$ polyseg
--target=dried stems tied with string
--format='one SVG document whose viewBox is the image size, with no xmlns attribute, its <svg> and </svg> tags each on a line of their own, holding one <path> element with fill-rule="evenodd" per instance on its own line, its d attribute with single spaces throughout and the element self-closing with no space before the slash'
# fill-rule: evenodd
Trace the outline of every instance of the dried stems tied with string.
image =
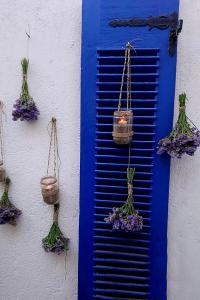
<svg viewBox="0 0 200 300">
<path fill-rule="evenodd" d="M 121 83 L 120 90 L 118 105 L 118 110 L 114 112 L 113 121 L 113 134 L 112 132 L 114 142 L 117 144 L 128 144 L 131 142 L 133 134 L 132 125 L 133 127 L 133 114 L 131 108 L 131 53 L 131 49 L 134 47 L 129 43 L 127 43 L 125 51 L 125 56 L 123 70 Z M 126 93 L 126 109 L 122 109 L 122 102 L 123 90 L 125 83 L 125 79 L 126 81 L 126 88 L 127 86 Z"/>
<path fill-rule="evenodd" d="M 18 217 L 22 214 L 22 211 L 15 207 L 11 202 L 9 198 L 9 193 L 8 195 L 10 183 L 10 180 L 7 176 L 4 181 L 4 192 L 1 198 L 0 203 L 0 225 L 5 224 L 9 224 L 15 226 L 17 225 L 17 221 Z"/>
<path fill-rule="evenodd" d="M 158 147 L 158 154 L 162 154 L 166 153 L 172 157 L 176 157 L 180 159 L 184 154 L 191 156 L 193 156 L 197 149 L 200 145 L 200 132 L 191 120 L 187 117 L 186 112 L 186 103 L 187 97 L 185 93 L 179 95 L 179 116 L 174 128 L 170 134 L 159 142 Z"/>
<path fill-rule="evenodd" d="M 124 205 L 118 208 L 115 207 L 111 210 L 113 210 L 105 220 L 106 223 L 111 224 L 112 224 L 113 228 L 113 230 L 122 230 L 126 232 L 134 232 L 142 230 L 143 226 L 143 219 L 134 208 L 133 186 L 133 181 L 135 174 L 135 169 L 134 169 L 130 167 L 131 151 L 131 145 L 129 145 L 129 155 L 128 162 L 127 175 L 128 195 L 127 199 Z"/>
<path fill-rule="evenodd" d="M 59 211 L 60 206 L 58 202 L 59 182 L 59 169 L 60 159 L 58 147 L 57 123 L 57 121 L 53 117 L 49 125 L 50 129 L 50 141 L 48 158 L 47 169 L 47 175 L 41 179 L 42 194 L 44 202 L 53 206 L 54 204 L 53 223 L 48 234 L 42 241 L 42 245 L 46 252 L 52 252 L 57 254 L 61 254 L 63 252 L 67 252 L 68 249 L 69 239 L 64 237 L 63 233 L 60 229 L 58 221 Z M 54 175 L 49 175 L 50 171 L 51 169 Z"/>
<path fill-rule="evenodd" d="M 21 62 L 22 70 L 22 84 L 20 98 L 16 100 L 16 101 L 13 107 L 12 116 L 14 121 L 17 121 L 18 119 L 22 121 L 35 121 L 37 120 L 40 113 L 34 101 L 29 92 L 28 81 L 27 77 L 28 75 L 28 71 L 29 63 L 28 59 L 24 58 L 23 58 Z"/>
<path fill-rule="evenodd" d="M 60 204 L 55 204 L 54 207 L 53 223 L 47 236 L 42 240 L 43 248 L 44 248 L 46 252 L 52 252 L 58 254 L 58 255 L 62 253 L 63 252 L 67 252 L 67 251 L 69 248 L 69 239 L 64 237 L 64 236 L 59 227 L 58 221 L 59 205 Z"/>
</svg>

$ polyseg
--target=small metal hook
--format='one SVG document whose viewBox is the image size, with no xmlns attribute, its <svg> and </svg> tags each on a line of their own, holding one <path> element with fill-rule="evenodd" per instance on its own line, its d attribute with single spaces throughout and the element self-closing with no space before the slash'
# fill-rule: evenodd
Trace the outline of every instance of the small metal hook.
<svg viewBox="0 0 200 300">
<path fill-rule="evenodd" d="M 25 32 L 28 38 L 30 39 L 31 38 L 30 31 L 30 25 L 28 23 L 28 33 L 26 30 Z"/>
<path fill-rule="evenodd" d="M 31 37 L 29 36 L 31 35 L 26 32 L 27 37 L 30 39 Z"/>
</svg>

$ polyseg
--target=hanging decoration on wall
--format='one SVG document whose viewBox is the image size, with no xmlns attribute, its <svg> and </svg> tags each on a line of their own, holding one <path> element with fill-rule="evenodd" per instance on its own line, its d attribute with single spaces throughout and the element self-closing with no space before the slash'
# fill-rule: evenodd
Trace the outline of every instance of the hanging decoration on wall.
<svg viewBox="0 0 200 300">
<path fill-rule="evenodd" d="M 113 230 L 122 230 L 126 232 L 134 232 L 142 230 L 143 226 L 143 220 L 142 216 L 140 216 L 137 210 L 136 211 L 134 207 L 133 186 L 133 181 L 135 174 L 135 169 L 131 168 L 130 165 L 131 151 L 131 147 L 129 144 L 129 158 L 127 172 L 128 195 L 127 199 L 124 205 L 123 206 L 118 208 L 114 207 L 113 210 L 105 220 L 106 223 L 114 225 L 113 226 Z"/>
<path fill-rule="evenodd" d="M 43 198 L 44 202 L 49 205 L 53 205 L 54 209 L 53 219 L 53 223 L 48 234 L 42 241 L 42 245 L 46 252 L 52 252 L 57 254 L 61 254 L 63 252 L 67 252 L 68 249 L 69 239 L 64 237 L 62 232 L 59 227 L 58 221 L 59 211 L 59 207 L 60 207 L 58 198 L 59 194 L 59 168 L 60 160 L 58 146 L 57 126 L 57 122 L 56 118 L 52 118 L 52 119 L 49 125 L 50 129 L 50 141 L 48 157 L 47 170 L 46 176 L 41 179 L 41 191 Z M 52 172 L 53 175 L 50 175 L 50 171 Z"/>
<path fill-rule="evenodd" d="M 29 92 L 27 75 L 28 77 L 28 71 L 29 61 L 25 58 L 21 60 L 22 70 L 22 74 L 23 76 L 22 81 L 22 85 L 20 97 L 15 103 L 13 107 L 12 116 L 14 121 L 20 120 L 23 121 L 35 121 L 37 120 L 40 113 L 34 101 Z"/>
<path fill-rule="evenodd" d="M 58 147 L 57 126 L 55 117 L 54 119 L 53 117 L 49 125 L 50 129 L 50 141 L 48 157 L 47 170 L 46 176 L 41 179 L 41 191 L 43 198 L 43 199 L 46 204 L 53 205 L 57 203 L 58 202 L 59 184 L 59 163 L 60 161 Z M 53 175 L 50 175 L 50 170 L 52 171 Z"/>
<path fill-rule="evenodd" d="M 2 101 L 0 101 L 0 182 L 4 182 L 6 174 L 4 163 L 4 152 L 3 135 L 3 116 L 4 112 L 3 107 L 4 106 Z"/>
<path fill-rule="evenodd" d="M 48 252 L 52 252 L 58 254 L 58 255 L 62 253 L 63 252 L 67 252 L 69 248 L 69 239 L 64 237 L 64 236 L 59 227 L 58 221 L 59 205 L 60 204 L 55 204 L 54 207 L 53 223 L 47 236 L 42 240 L 42 244 L 45 251 Z"/>
<path fill-rule="evenodd" d="M 133 113 L 131 109 L 131 49 L 133 48 L 131 44 L 127 43 L 125 51 L 125 55 L 123 71 L 121 83 L 119 99 L 118 106 L 118 110 L 114 112 L 113 121 L 113 134 L 112 132 L 114 142 L 117 144 L 128 144 L 132 141 L 133 131 L 132 126 L 133 128 Z M 121 109 L 121 105 L 123 92 L 123 88 L 125 84 L 125 75 L 127 79 L 126 85 L 127 83 L 127 105 L 126 109 Z"/>
<path fill-rule="evenodd" d="M 184 154 L 191 156 L 193 156 L 195 152 L 200 145 L 200 132 L 190 119 L 186 116 L 186 103 L 187 97 L 185 93 L 179 95 L 179 116 L 174 128 L 170 134 L 159 142 L 158 149 L 157 153 L 161 155 L 161 154 L 168 153 L 172 157 L 176 157 L 180 159 Z"/>
<path fill-rule="evenodd" d="M 8 194 L 10 184 L 10 180 L 7 176 L 4 180 L 4 192 L 1 198 L 0 203 L 0 225 L 5 224 L 9 224 L 15 226 L 17 225 L 17 221 L 18 217 L 22 214 L 22 211 L 15 207 L 11 202 Z"/>
</svg>

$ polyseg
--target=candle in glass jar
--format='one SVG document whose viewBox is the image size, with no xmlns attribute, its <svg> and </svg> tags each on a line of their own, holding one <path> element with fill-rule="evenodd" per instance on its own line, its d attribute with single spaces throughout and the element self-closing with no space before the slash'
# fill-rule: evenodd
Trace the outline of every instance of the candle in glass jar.
<svg viewBox="0 0 200 300">
<path fill-rule="evenodd" d="M 3 161 L 0 161 L 0 182 L 3 182 L 5 178 L 6 174 L 3 164 Z"/>
<path fill-rule="evenodd" d="M 129 111 L 116 111 L 114 112 L 113 125 L 113 134 L 112 132 L 113 138 L 115 143 L 120 144 L 127 144 L 131 142 L 133 134 L 132 127 L 133 118 L 133 114 L 131 110 L 127 110 Z"/>
<path fill-rule="evenodd" d="M 56 203 L 57 203 L 58 199 L 58 185 L 56 177 L 52 176 L 48 176 L 41 179 L 41 190 L 44 202 L 45 202 L 52 205 Z"/>
<path fill-rule="evenodd" d="M 55 177 L 51 176 L 47 176 L 47 177 L 42 178 L 41 183 L 42 190 L 42 194 L 48 194 L 50 195 L 57 194 L 58 190 L 57 179 Z"/>
<path fill-rule="evenodd" d="M 119 119 L 118 124 L 122 126 L 126 126 L 127 124 L 127 120 L 123 117 Z"/>
</svg>

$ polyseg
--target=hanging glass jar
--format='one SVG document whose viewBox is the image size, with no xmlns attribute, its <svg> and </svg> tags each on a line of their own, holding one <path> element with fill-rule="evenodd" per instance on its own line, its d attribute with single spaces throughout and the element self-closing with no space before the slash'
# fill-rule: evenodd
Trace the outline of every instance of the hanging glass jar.
<svg viewBox="0 0 200 300">
<path fill-rule="evenodd" d="M 129 43 L 127 43 L 125 51 L 125 57 L 122 77 L 121 84 L 119 99 L 118 106 L 118 110 L 115 111 L 113 117 L 113 130 L 112 134 L 114 142 L 117 144 L 128 144 L 132 141 L 133 133 L 133 113 L 131 109 L 131 53 L 132 45 Z M 127 79 L 126 85 L 127 83 L 127 90 L 126 92 L 127 96 L 126 103 L 127 101 L 126 109 L 122 109 L 121 107 L 122 99 L 123 89 L 125 82 L 125 74 Z"/>
<path fill-rule="evenodd" d="M 1 159 L 0 164 L 0 182 L 4 182 L 6 174 L 6 173 L 3 162 Z"/>
<path fill-rule="evenodd" d="M 121 111 L 116 111 L 114 112 L 113 125 L 113 138 L 116 144 L 128 144 L 131 142 L 133 134 L 132 128 L 133 120 L 133 114 L 131 110 L 127 111 L 123 111 L 119 110 Z"/>
<path fill-rule="evenodd" d="M 41 185 L 41 193 L 43 197 L 43 199 L 46 204 L 53 205 L 57 204 L 59 200 L 58 198 L 59 190 L 59 158 L 58 145 L 57 132 L 56 119 L 54 118 L 53 117 L 50 123 L 51 128 L 50 129 L 50 142 L 48 159 L 47 170 L 47 175 L 41 179 L 40 183 Z M 53 175 L 49 175 L 50 171 L 51 169 L 51 171 Z"/>
<path fill-rule="evenodd" d="M 57 203 L 58 201 L 58 190 L 59 192 L 57 178 L 53 176 L 46 176 L 41 179 L 41 190 L 44 202 L 50 205 L 53 205 Z"/>
</svg>

